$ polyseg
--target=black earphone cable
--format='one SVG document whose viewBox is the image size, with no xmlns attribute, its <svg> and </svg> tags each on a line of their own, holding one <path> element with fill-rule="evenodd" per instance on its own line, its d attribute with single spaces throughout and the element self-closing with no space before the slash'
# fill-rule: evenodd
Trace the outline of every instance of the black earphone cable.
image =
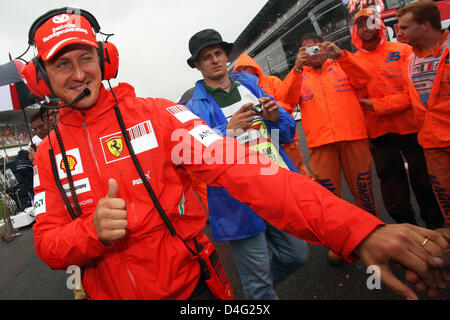
<svg viewBox="0 0 450 320">
<path fill-rule="evenodd" d="M 54 179 L 61 196 L 62 196 L 63 201 L 72 219 L 75 220 L 77 217 L 68 199 L 66 192 L 65 192 L 60 179 L 58 172 L 57 165 L 55 159 L 55 155 L 53 149 L 53 145 L 51 140 L 51 136 L 52 135 L 48 134 L 48 138 L 50 146 L 49 152 L 49 156 L 53 174 Z"/>
</svg>

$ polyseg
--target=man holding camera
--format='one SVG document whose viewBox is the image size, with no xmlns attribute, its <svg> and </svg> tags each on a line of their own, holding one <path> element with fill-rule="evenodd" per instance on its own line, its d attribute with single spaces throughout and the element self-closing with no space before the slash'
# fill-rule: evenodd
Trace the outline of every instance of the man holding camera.
<svg viewBox="0 0 450 320">
<path fill-rule="evenodd" d="M 291 143 L 295 132 L 295 123 L 292 117 L 257 85 L 258 78 L 246 72 L 228 74 L 227 67 L 228 57 L 233 45 L 224 41 L 216 30 L 207 29 L 197 33 L 189 40 L 189 48 L 192 55 L 187 62 L 193 68 L 197 68 L 202 74 L 204 79 L 196 83 L 192 99 L 187 103 L 187 107 L 223 136 L 230 136 L 271 158 L 277 164 L 292 171 L 298 171 L 278 143 Z M 246 204 L 235 199 L 223 188 L 208 186 L 207 193 L 211 227 L 213 236 L 216 241 L 229 241 L 235 255 L 246 299 L 277 299 L 273 287 L 283 280 L 305 263 L 308 256 L 308 248 L 305 242 L 278 229 L 261 218 Z M 273 141 L 275 129 L 279 134 L 279 141 Z M 268 247 L 274 254 L 270 258 Z"/>
<path fill-rule="evenodd" d="M 326 57 L 336 58 L 343 53 L 334 43 L 324 42 L 322 38 L 315 34 L 306 34 L 302 40 L 302 46 L 299 51 L 294 68 L 287 76 L 283 82 L 282 89 L 282 101 L 293 104 L 300 103 L 300 108 L 302 115 L 302 124 L 310 152 L 310 166 L 317 181 L 341 198 L 341 171 L 343 170 L 347 184 L 354 198 L 355 205 L 375 215 L 377 214 L 372 188 L 371 158 L 366 127 L 363 114 L 354 90 L 364 86 L 366 73 L 359 65 L 355 65 L 355 76 L 349 77 L 335 61 Z M 343 260 L 330 250 L 328 257 L 331 264 L 338 264 Z"/>
</svg>

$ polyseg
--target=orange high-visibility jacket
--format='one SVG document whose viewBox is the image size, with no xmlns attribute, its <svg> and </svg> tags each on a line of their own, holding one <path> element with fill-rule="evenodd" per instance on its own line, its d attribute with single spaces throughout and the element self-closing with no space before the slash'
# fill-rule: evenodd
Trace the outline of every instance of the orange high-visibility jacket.
<svg viewBox="0 0 450 320">
<path fill-rule="evenodd" d="M 293 104 L 300 103 L 302 118 L 302 123 L 309 149 L 334 142 L 359 140 L 368 138 L 363 113 L 353 88 L 361 88 L 367 83 L 368 75 L 364 69 L 358 64 L 354 63 L 354 70 L 352 77 L 348 76 L 334 60 L 328 59 L 322 66 L 319 72 L 308 66 L 303 66 L 303 72 L 297 72 L 293 69 L 285 78 L 281 87 L 281 95 L 284 102 Z M 348 55 L 348 61 L 354 60 L 354 57 L 349 55 L 344 51 L 343 55 Z"/>
<path fill-rule="evenodd" d="M 259 64 L 252 58 L 244 53 L 239 56 L 233 69 L 233 72 L 237 72 L 237 68 L 245 66 L 248 67 L 252 67 L 256 70 L 258 78 L 258 84 L 263 90 L 265 92 L 273 97 L 279 106 L 280 106 L 292 115 L 293 111 L 295 110 L 296 104 L 291 104 L 281 101 L 280 87 L 282 83 L 282 80 L 276 76 L 270 75 L 264 75 L 263 71 Z M 297 130 L 293 139 L 294 141 L 299 138 Z"/>
<path fill-rule="evenodd" d="M 379 32 L 380 42 L 374 51 L 368 51 L 363 48 L 363 42 L 358 35 L 356 23 L 353 29 L 352 42 L 358 50 L 355 55 L 358 62 L 362 64 L 368 71 L 370 75 L 370 80 L 367 84 L 366 89 L 367 96 L 363 97 L 370 99 L 373 105 L 374 111 L 367 110 L 363 110 L 365 117 L 368 134 L 369 138 L 375 138 L 389 133 L 408 134 L 417 132 L 410 96 L 408 90 L 408 84 L 403 71 L 407 66 L 407 60 L 412 51 L 411 46 L 401 43 L 397 43 L 386 41 L 386 27 L 380 19 L 379 23 L 381 27 Z M 354 65 L 345 58 L 350 55 L 345 55 L 337 60 L 346 73 L 351 76 Z"/>
<path fill-rule="evenodd" d="M 72 220 L 63 202 L 50 165 L 50 147 L 54 150 L 57 171 L 63 188 L 67 190 L 68 178 L 54 130 L 43 140 L 35 155 L 34 200 L 36 223 L 33 228 L 36 253 L 51 268 L 64 270 L 73 265 L 84 267 L 82 283 L 89 299 L 189 299 L 200 277 L 200 264 L 179 238 L 172 235 L 156 210 L 131 159 L 113 109 L 117 102 L 111 91 L 101 87 L 98 100 L 92 108 L 80 110 L 69 108 L 62 110 L 58 124 L 67 155 L 82 216 Z M 268 175 L 261 174 L 261 155 L 243 146 L 244 152 L 236 152 L 239 143 L 235 139 L 219 136 L 186 108 L 164 99 L 137 98 L 131 85 L 121 83 L 114 89 L 133 148 L 145 174 L 169 219 L 177 232 L 191 248 L 195 248 L 194 237 L 202 244 L 210 240 L 203 234 L 206 217 L 191 189 L 191 180 L 188 171 L 212 187 L 225 187 L 234 199 L 246 203 L 265 220 L 283 231 L 317 244 L 325 245 L 349 261 L 357 260 L 352 252 L 370 232 L 384 223 L 368 213 L 337 197 L 318 184 L 303 176 L 281 168 L 276 173 Z M 128 225 L 126 235 L 109 246 L 103 245 L 99 240 L 93 221 L 98 201 L 107 194 L 109 178 L 114 178 L 119 184 L 118 197 L 126 201 Z M 70 192 L 68 194 L 70 206 L 74 201 Z"/>
<path fill-rule="evenodd" d="M 432 53 L 435 57 L 441 55 L 436 76 L 434 80 L 431 92 L 426 107 L 420 98 L 419 94 L 409 78 L 410 93 L 418 130 L 419 130 L 418 139 L 420 145 L 424 148 L 445 148 L 450 146 L 450 61 L 448 40 L 449 32 L 445 31 Z M 410 57 L 410 65 L 408 69 L 412 68 L 412 61 L 416 55 L 420 55 L 420 52 L 415 51 Z M 407 70 L 409 71 L 408 77 L 411 75 L 411 70 Z"/>
</svg>

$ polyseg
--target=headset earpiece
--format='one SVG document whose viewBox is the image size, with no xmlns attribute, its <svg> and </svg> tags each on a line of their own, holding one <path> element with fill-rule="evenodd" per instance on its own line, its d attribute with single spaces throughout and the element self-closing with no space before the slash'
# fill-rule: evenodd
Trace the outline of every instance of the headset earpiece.
<svg viewBox="0 0 450 320">
<path fill-rule="evenodd" d="M 98 41 L 98 52 L 100 65 L 102 73 L 102 80 L 108 80 L 116 78 L 118 73 L 119 57 L 117 47 L 113 43 L 109 42 L 104 42 Z"/>
<path fill-rule="evenodd" d="M 44 67 L 38 58 L 33 58 L 22 68 L 21 75 L 26 85 L 27 85 L 31 92 L 38 96 L 40 98 L 51 95 L 52 93 L 50 82 L 46 73 Z"/>
</svg>

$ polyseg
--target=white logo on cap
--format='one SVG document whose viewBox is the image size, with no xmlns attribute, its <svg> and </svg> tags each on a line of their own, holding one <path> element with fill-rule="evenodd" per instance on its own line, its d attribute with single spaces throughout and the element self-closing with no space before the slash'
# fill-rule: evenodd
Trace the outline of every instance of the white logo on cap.
<svg viewBox="0 0 450 320">
<path fill-rule="evenodd" d="M 66 14 L 62 14 L 60 15 L 54 16 L 52 20 L 55 24 L 58 24 L 66 22 L 69 20 L 69 16 Z"/>
</svg>

